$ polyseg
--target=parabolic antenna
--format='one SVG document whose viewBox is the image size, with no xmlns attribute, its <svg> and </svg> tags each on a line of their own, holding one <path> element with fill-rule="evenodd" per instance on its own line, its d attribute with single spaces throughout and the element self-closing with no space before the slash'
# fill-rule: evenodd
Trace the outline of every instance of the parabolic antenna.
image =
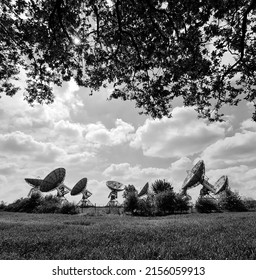
<svg viewBox="0 0 256 280">
<path fill-rule="evenodd" d="M 124 186 L 123 184 L 116 181 L 107 181 L 106 183 L 107 187 L 114 191 L 122 191 L 124 190 Z"/>
<path fill-rule="evenodd" d="M 30 178 L 25 178 L 25 180 L 30 186 L 39 188 L 42 181 L 43 181 L 42 179 Z"/>
<path fill-rule="evenodd" d="M 72 189 L 70 194 L 73 196 L 77 195 L 82 194 L 82 198 L 78 203 L 79 206 L 83 208 L 84 207 L 93 206 L 91 202 L 87 199 L 93 194 L 91 192 L 86 189 L 87 183 L 87 178 L 82 178 L 82 179 L 78 181 Z"/>
<path fill-rule="evenodd" d="M 82 179 L 78 181 L 72 189 L 70 194 L 73 196 L 77 195 L 81 193 L 86 189 L 87 183 L 87 178 L 82 178 Z"/>
<path fill-rule="evenodd" d="M 226 189 L 228 188 L 228 177 L 224 175 L 222 176 L 221 176 L 215 184 L 214 186 L 216 191 L 215 190 L 215 194 L 219 194 L 220 193 Z"/>
<path fill-rule="evenodd" d="M 149 185 L 148 181 L 141 190 L 138 195 L 138 197 L 140 197 L 148 193 Z"/>
<path fill-rule="evenodd" d="M 33 193 L 37 193 L 40 192 L 40 185 L 42 181 L 42 179 L 32 178 L 25 178 L 25 181 L 33 188 L 29 191 L 28 196 L 29 198 Z"/>
<path fill-rule="evenodd" d="M 63 168 L 57 168 L 51 172 L 45 177 L 41 183 L 40 188 L 41 191 L 44 192 L 48 192 L 55 189 L 60 186 L 63 182 L 65 178 L 66 170 Z"/>
<path fill-rule="evenodd" d="M 107 186 L 111 191 L 108 197 L 110 200 L 107 205 L 108 206 L 118 206 L 119 204 L 117 200 L 118 192 L 123 191 L 125 187 L 123 184 L 116 181 L 107 181 L 106 184 Z"/>
<path fill-rule="evenodd" d="M 205 170 L 205 166 L 203 160 L 201 160 L 196 163 L 196 164 L 192 169 L 192 170 L 188 172 L 188 174 L 183 183 L 182 188 L 184 190 L 188 190 L 186 189 L 192 188 L 196 186 L 202 182 L 204 178 Z"/>
</svg>

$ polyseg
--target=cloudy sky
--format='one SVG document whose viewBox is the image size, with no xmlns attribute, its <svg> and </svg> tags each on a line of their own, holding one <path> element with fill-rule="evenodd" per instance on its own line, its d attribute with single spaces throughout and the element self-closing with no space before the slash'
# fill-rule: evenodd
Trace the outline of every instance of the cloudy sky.
<svg viewBox="0 0 256 280">
<path fill-rule="evenodd" d="M 193 108 L 183 107 L 181 102 L 177 101 L 172 113 L 173 117 L 154 120 L 147 116 L 140 115 L 133 102 L 112 100 L 106 100 L 111 89 L 105 89 L 89 97 L 89 89 L 80 88 L 72 81 L 59 88 L 55 88 L 55 102 L 50 105 L 38 105 L 31 107 L 24 101 L 21 92 L 12 98 L 3 96 L 0 100 L 0 201 L 11 202 L 21 197 L 26 197 L 30 189 L 23 178 L 44 178 L 51 170 L 63 166 L 66 170 L 65 184 L 71 188 L 84 176 L 88 179 L 88 188 L 92 193 L 91 202 L 100 205 L 107 204 L 109 191 L 106 185 L 106 180 L 116 180 L 124 184 L 134 184 L 139 191 L 147 181 L 151 183 L 158 179 L 164 179 L 172 182 L 175 191 L 179 192 L 188 170 L 201 158 L 205 161 L 206 173 L 210 183 L 214 184 L 219 177 L 228 174 L 231 188 L 238 191 L 242 196 L 256 198 L 256 124 L 251 121 L 252 107 L 248 104 L 244 103 L 234 108 L 225 108 L 226 122 L 209 124 L 203 120 L 198 118 Z M 194 199 L 198 196 L 200 186 L 190 191 Z M 68 200 L 77 202 L 80 198 L 67 195 Z M 118 198 L 121 203 L 122 193 Z"/>
</svg>

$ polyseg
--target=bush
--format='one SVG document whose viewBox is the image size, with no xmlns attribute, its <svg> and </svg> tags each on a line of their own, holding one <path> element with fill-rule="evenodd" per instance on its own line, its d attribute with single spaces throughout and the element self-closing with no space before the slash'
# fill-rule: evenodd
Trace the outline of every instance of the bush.
<svg viewBox="0 0 256 280">
<path fill-rule="evenodd" d="M 77 214 L 78 212 L 75 205 L 72 203 L 67 202 L 63 204 L 60 198 L 56 196 L 50 195 L 43 197 L 38 193 L 34 193 L 30 198 L 22 198 L 15 201 L 15 202 L 8 205 L 4 207 L 5 212 L 6 211 L 17 212 L 38 213 L 54 213 L 73 214 Z"/>
<path fill-rule="evenodd" d="M 242 200 L 244 201 L 243 202 L 247 210 L 248 209 L 250 211 L 256 211 L 256 200 L 252 198 L 246 198 Z"/>
<path fill-rule="evenodd" d="M 145 199 L 138 199 L 137 209 L 135 209 L 134 214 L 140 215 L 143 216 L 151 216 L 155 214 L 155 212 L 154 197 L 150 195 Z"/>
<path fill-rule="evenodd" d="M 158 214 L 174 213 L 174 212 L 176 208 L 176 196 L 174 192 L 170 189 L 163 191 L 155 195 L 155 202 Z"/>
<path fill-rule="evenodd" d="M 123 194 L 123 198 L 127 199 L 126 198 L 130 195 L 128 194 L 133 193 L 137 194 L 137 191 L 135 187 L 133 186 L 135 185 L 130 185 L 130 184 L 127 186 L 125 186 Z"/>
<path fill-rule="evenodd" d="M 126 198 L 124 202 L 124 211 L 129 212 L 131 212 L 133 214 L 138 208 L 138 200 L 139 200 L 137 195 L 136 192 L 129 192 L 126 194 Z"/>
<path fill-rule="evenodd" d="M 67 214 L 78 214 L 79 212 L 75 204 L 73 203 L 68 202 L 64 202 L 60 207 L 58 210 L 58 213 Z"/>
<path fill-rule="evenodd" d="M 6 203 L 3 201 L 1 201 L 0 204 L 0 211 L 3 210 L 5 210 L 6 207 Z"/>
<path fill-rule="evenodd" d="M 197 201 L 196 202 L 195 206 L 196 210 L 200 213 L 207 213 L 216 212 L 220 212 L 217 201 L 211 198 L 199 197 Z"/>
<path fill-rule="evenodd" d="M 183 213 L 181 212 L 187 212 L 190 208 L 190 199 L 188 197 L 184 197 L 179 194 L 176 194 L 175 199 L 175 211 Z"/>
<path fill-rule="evenodd" d="M 238 192 L 234 192 L 229 189 L 228 189 L 220 195 L 219 202 L 220 207 L 224 210 L 238 212 L 242 212 L 247 211 L 246 205 L 245 204 L 240 196 Z"/>
<path fill-rule="evenodd" d="M 158 194 L 165 191 L 173 191 L 173 187 L 172 187 L 171 183 L 168 182 L 164 180 L 156 180 L 152 185 L 153 192 L 156 194 Z"/>
</svg>

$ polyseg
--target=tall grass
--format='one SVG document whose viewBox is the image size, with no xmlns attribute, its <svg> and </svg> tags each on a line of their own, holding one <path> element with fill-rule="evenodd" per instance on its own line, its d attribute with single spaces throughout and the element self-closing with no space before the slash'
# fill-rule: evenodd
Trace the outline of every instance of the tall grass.
<svg viewBox="0 0 256 280">
<path fill-rule="evenodd" d="M 166 217 L 134 217 L 110 215 L 90 217 L 82 215 L 73 216 L 62 214 L 33 214 L 0 212 L 0 259 L 150 259 L 256 259 L 256 251 L 255 233 L 256 225 L 256 212 L 240 213 L 227 213 L 174 215 Z"/>
</svg>

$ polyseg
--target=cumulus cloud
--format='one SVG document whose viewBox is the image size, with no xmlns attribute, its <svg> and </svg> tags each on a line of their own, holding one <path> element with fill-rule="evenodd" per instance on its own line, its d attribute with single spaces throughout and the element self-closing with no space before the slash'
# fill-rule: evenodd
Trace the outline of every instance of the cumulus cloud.
<svg viewBox="0 0 256 280">
<path fill-rule="evenodd" d="M 256 132 L 256 122 L 255 122 L 250 119 L 248 119 L 244 121 L 241 124 L 241 130 L 244 132 L 248 131 L 252 131 Z"/>
<path fill-rule="evenodd" d="M 29 157 L 34 160 L 43 161 L 54 161 L 58 156 L 64 155 L 64 151 L 51 143 L 45 143 L 36 141 L 32 136 L 19 131 L 16 131 L 11 133 L 5 134 L 0 134 L 0 150 L 2 154 L 21 155 Z"/>
<path fill-rule="evenodd" d="M 6 176 L 2 175 L 0 175 L 0 184 L 6 184 L 7 183 L 7 179 Z"/>
<path fill-rule="evenodd" d="M 207 171 L 206 175 L 209 177 L 209 181 L 213 184 L 223 175 L 227 175 L 229 179 L 229 185 L 232 190 L 240 191 L 239 192 L 240 196 L 245 196 L 252 197 L 256 200 L 256 168 L 251 168 L 245 165 L 236 165 L 238 166 L 229 167 L 221 169 L 215 169 Z"/>
<path fill-rule="evenodd" d="M 225 133 L 225 125 L 216 123 L 208 125 L 204 120 L 197 119 L 197 115 L 193 108 L 189 107 L 176 107 L 172 113 L 172 118 L 164 118 L 160 120 L 151 120 L 147 119 L 143 126 L 139 127 L 136 132 L 135 136 L 130 145 L 135 148 L 142 148 L 144 155 L 154 157 L 166 158 L 177 157 L 182 157 L 196 154 L 204 150 L 209 145 L 213 143 L 217 140 L 224 137 Z"/>
<path fill-rule="evenodd" d="M 5 158 L 5 161 L 0 161 L 0 174 L 3 175 L 11 175 L 17 172 L 18 168 L 18 165 L 13 163 L 7 162 Z"/>
<path fill-rule="evenodd" d="M 170 173 L 168 169 L 154 168 L 150 167 L 146 168 L 142 168 L 142 167 L 138 165 L 132 166 L 128 163 L 121 163 L 119 164 L 112 164 L 107 168 L 104 170 L 103 175 L 112 179 L 117 178 L 121 178 L 126 181 L 133 180 L 137 180 L 141 178 L 152 178 L 165 177 L 169 177 Z"/>
<path fill-rule="evenodd" d="M 87 151 L 79 153 L 67 154 L 65 157 L 65 161 L 66 163 L 75 164 L 84 164 L 86 162 L 91 161 L 95 158 L 95 154 L 94 153 L 86 152 Z"/>
<path fill-rule="evenodd" d="M 130 124 L 127 123 L 120 119 L 117 119 L 115 123 L 115 128 L 109 129 L 106 128 L 103 124 L 99 122 L 95 124 L 91 124 L 87 125 L 87 132 L 84 139 L 90 142 L 98 144 L 99 146 L 103 145 L 110 146 L 120 145 L 118 144 L 124 143 L 130 140 L 132 136 L 132 132 L 134 131 L 134 127 Z"/>
<path fill-rule="evenodd" d="M 158 179 L 165 179 L 172 183 L 176 191 L 180 190 L 182 183 L 186 176 L 186 170 L 191 169 L 192 163 L 190 159 L 186 158 L 182 158 L 170 164 L 170 167 L 164 168 L 148 167 L 144 168 L 139 165 L 132 166 L 131 164 L 127 163 L 111 164 L 104 170 L 103 175 L 110 180 L 116 180 L 122 182 L 126 184 L 134 184 L 137 186 L 143 186 L 147 182 L 151 183 Z"/>
<path fill-rule="evenodd" d="M 248 165 L 256 163 L 256 145 L 255 147 L 256 132 L 248 131 L 245 133 L 237 133 L 231 137 L 227 137 L 224 139 L 219 140 L 205 149 L 201 155 L 201 157 L 206 163 L 209 168 L 224 168 L 228 166 L 232 166 L 244 164 Z"/>
<path fill-rule="evenodd" d="M 68 120 L 60 120 L 54 124 L 54 129 L 55 133 L 67 136 L 73 138 L 82 137 L 85 130 L 85 126 L 79 123 L 72 123 Z"/>
</svg>

